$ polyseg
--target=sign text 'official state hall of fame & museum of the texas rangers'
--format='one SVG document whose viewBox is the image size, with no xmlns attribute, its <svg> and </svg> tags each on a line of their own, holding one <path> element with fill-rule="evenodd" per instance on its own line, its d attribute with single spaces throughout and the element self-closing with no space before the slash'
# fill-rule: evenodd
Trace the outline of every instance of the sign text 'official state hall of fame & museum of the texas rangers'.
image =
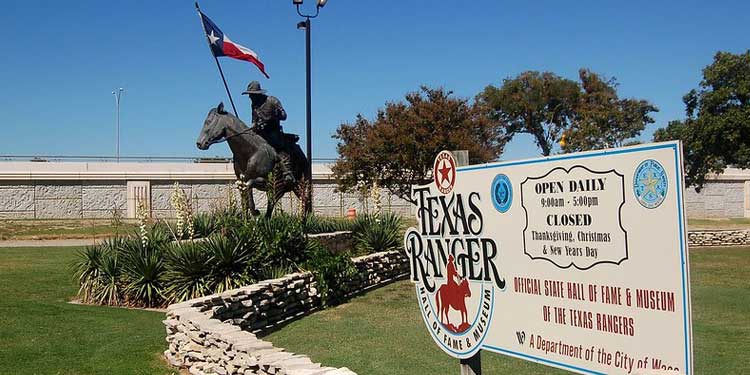
<svg viewBox="0 0 750 375">
<path fill-rule="evenodd" d="M 450 152 L 444 151 L 436 156 L 432 183 L 412 188 L 412 197 L 416 202 L 417 226 L 406 230 L 404 241 L 420 311 L 431 337 L 446 353 L 458 358 L 469 358 L 481 350 L 504 354 L 584 374 L 693 374 L 689 277 L 683 193 L 682 151 L 678 141 L 555 156 L 545 158 L 458 167 Z"/>
</svg>

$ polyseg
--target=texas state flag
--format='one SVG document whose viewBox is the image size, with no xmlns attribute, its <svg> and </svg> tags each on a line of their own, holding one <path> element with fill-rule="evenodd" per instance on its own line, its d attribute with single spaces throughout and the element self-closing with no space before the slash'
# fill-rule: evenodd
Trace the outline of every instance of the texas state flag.
<svg viewBox="0 0 750 375">
<path fill-rule="evenodd" d="M 270 78 L 266 72 L 263 64 L 255 52 L 245 47 L 230 40 L 227 35 L 222 32 L 206 15 L 199 11 L 208 40 L 213 54 L 217 57 L 225 56 L 250 62 L 257 66 L 262 73 L 268 78 Z"/>
</svg>

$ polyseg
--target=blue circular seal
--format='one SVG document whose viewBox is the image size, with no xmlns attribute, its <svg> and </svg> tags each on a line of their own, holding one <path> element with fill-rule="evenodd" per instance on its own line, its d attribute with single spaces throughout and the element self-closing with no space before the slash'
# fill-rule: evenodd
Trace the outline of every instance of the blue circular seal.
<svg viewBox="0 0 750 375">
<path fill-rule="evenodd" d="M 494 179 L 491 186 L 491 194 L 493 205 L 499 212 L 504 213 L 508 211 L 511 205 L 513 196 L 511 183 L 508 177 L 503 174 L 497 174 Z"/>
<path fill-rule="evenodd" d="M 665 199 L 668 189 L 668 181 L 667 176 L 663 167 L 660 163 L 652 159 L 647 159 L 638 166 L 635 172 L 633 185 L 634 187 L 634 194 L 639 203 L 644 207 L 650 209 L 658 207 Z"/>
</svg>

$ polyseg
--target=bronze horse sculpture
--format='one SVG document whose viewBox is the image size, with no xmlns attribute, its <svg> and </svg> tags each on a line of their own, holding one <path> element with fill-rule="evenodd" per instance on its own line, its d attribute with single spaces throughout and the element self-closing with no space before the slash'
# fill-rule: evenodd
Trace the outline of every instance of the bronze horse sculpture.
<svg viewBox="0 0 750 375">
<path fill-rule="evenodd" d="M 269 198 L 265 215 L 270 217 L 276 204 L 286 192 L 293 191 L 299 198 L 302 189 L 297 188 L 303 179 L 307 159 L 298 144 L 294 143 L 286 147 L 288 155 L 280 154 L 262 137 L 246 125 L 243 121 L 224 110 L 224 106 L 221 102 L 216 108 L 212 108 L 208 113 L 196 144 L 200 150 L 207 150 L 212 144 L 226 141 L 233 154 L 233 165 L 237 179 L 247 184 L 249 190 L 247 206 L 249 212 L 255 215 L 259 215 L 259 211 L 255 207 L 252 189 L 267 191 L 269 187 L 268 176 L 280 162 L 287 163 L 293 179 L 275 179 L 274 196 Z"/>
</svg>

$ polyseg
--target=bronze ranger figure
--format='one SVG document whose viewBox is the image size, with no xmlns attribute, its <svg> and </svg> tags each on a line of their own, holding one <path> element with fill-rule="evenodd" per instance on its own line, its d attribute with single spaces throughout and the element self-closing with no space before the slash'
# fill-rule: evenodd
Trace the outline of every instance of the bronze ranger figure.
<svg viewBox="0 0 750 375">
<path fill-rule="evenodd" d="M 279 99 L 273 96 L 266 95 L 266 91 L 262 89 L 259 81 L 251 81 L 247 87 L 246 91 L 241 94 L 248 95 L 251 101 L 252 117 L 252 124 L 251 128 L 262 137 L 280 154 L 285 155 L 287 160 L 291 154 L 292 149 L 299 138 L 297 135 L 284 133 L 280 122 L 286 120 L 287 115 Z M 291 171 L 288 166 L 283 166 L 284 173 L 283 178 L 290 181 L 294 179 Z"/>
</svg>

